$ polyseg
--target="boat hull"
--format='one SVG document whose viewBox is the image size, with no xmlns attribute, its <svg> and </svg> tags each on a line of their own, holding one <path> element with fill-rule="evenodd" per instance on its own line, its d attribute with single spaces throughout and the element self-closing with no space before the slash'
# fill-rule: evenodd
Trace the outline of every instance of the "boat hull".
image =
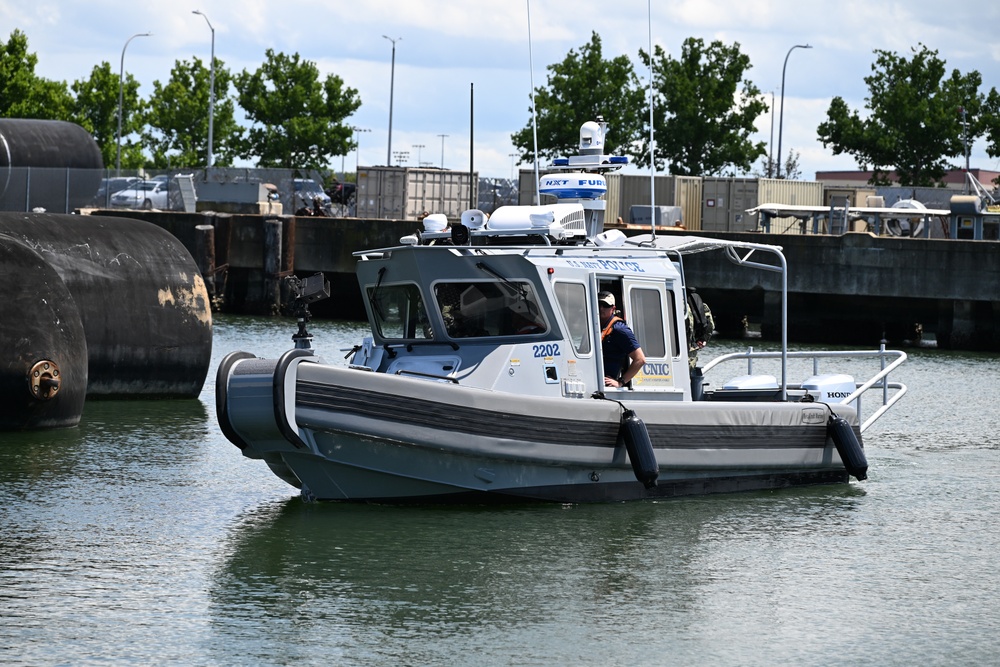
<svg viewBox="0 0 1000 667">
<path fill-rule="evenodd" d="M 541 500 L 559 502 L 597 502 L 782 488 L 797 485 L 847 482 L 848 474 L 827 431 L 827 420 L 833 409 L 857 431 L 857 417 L 851 407 L 800 403 L 694 402 L 607 400 L 526 397 L 460 386 L 453 383 L 368 372 L 323 364 L 301 351 L 294 351 L 275 361 L 254 359 L 245 353 L 233 353 L 219 367 L 217 404 L 222 431 L 250 458 L 263 459 L 278 476 L 319 500 L 403 502 L 472 502 Z M 619 434 L 624 404 L 644 420 L 659 471 L 658 483 L 649 489 L 637 480 Z"/>
</svg>

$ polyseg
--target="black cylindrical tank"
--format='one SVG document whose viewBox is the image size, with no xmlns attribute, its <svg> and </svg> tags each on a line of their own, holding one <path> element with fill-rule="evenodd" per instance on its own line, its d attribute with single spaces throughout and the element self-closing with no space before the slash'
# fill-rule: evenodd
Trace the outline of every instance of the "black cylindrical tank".
<svg viewBox="0 0 1000 667">
<path fill-rule="evenodd" d="M 101 152 L 93 137 L 83 127 L 67 121 L 0 118 L 0 210 L 17 211 L 29 211 L 39 207 L 51 212 L 68 212 L 91 203 L 99 187 L 104 167 Z"/>
<path fill-rule="evenodd" d="M 136 219 L 81 215 L 19 213 L 0 213 L 0 233 L 14 237 L 35 250 L 59 275 L 77 305 L 85 334 L 89 364 L 87 396 L 144 398 L 167 397 L 198 397 L 210 364 L 212 337 L 210 304 L 204 282 L 191 255 L 175 237 L 155 225 Z M 35 293 L 38 300 L 52 298 L 41 286 Z"/>
<path fill-rule="evenodd" d="M 81 318 L 74 299 L 58 274 L 39 253 L 11 237 L 0 233 L 0 281 L 5 295 L 0 304 L 0 431 L 73 426 L 78 424 L 84 407 L 88 377 L 87 346 Z"/>
</svg>

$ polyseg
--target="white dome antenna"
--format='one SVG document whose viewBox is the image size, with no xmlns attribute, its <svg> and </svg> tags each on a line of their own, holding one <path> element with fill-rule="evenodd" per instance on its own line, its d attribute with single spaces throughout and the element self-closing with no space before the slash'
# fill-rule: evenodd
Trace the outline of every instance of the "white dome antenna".
<svg viewBox="0 0 1000 667">
<path fill-rule="evenodd" d="M 599 154 L 603 154 L 606 129 L 606 123 L 599 117 L 598 122 L 590 121 L 586 122 L 581 126 L 579 147 L 581 154 L 586 155 Z"/>
</svg>

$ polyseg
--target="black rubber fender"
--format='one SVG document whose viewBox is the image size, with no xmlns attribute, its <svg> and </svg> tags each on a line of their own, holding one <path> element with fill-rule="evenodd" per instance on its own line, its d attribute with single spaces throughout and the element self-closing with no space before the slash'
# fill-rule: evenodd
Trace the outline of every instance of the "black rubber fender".
<svg viewBox="0 0 1000 667">
<path fill-rule="evenodd" d="M 848 422 L 839 416 L 832 414 L 828 422 L 828 435 L 833 441 L 848 473 L 860 481 L 867 478 L 868 463 L 861 443 Z"/>
<path fill-rule="evenodd" d="M 626 409 L 623 413 L 619 431 L 620 437 L 624 442 L 636 478 L 648 489 L 655 487 L 659 472 L 659 468 L 648 432 L 644 422 L 632 410 Z"/>
<path fill-rule="evenodd" d="M 58 274 L 38 252 L 18 241 L 0 233 L 0 283 L 4 291 L 4 298 L 0 300 L 0 382 L 0 430 L 22 430 L 40 428 L 74 427 L 79 423 L 84 407 L 88 382 L 88 355 L 85 333 L 76 303 Z"/>
</svg>

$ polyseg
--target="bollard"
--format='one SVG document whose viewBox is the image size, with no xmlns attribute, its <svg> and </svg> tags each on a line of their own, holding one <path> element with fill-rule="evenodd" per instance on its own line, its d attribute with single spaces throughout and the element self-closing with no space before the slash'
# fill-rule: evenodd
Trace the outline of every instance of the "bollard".
<svg viewBox="0 0 1000 667">
<path fill-rule="evenodd" d="M 214 238 L 215 230 L 213 225 L 204 224 L 195 226 L 195 259 L 203 278 L 210 299 L 214 300 L 216 295 L 215 276 L 215 242 Z"/>
<path fill-rule="evenodd" d="M 282 253 L 282 220 L 278 218 L 268 218 L 263 221 L 264 232 L 263 237 L 263 307 L 265 311 L 272 315 L 280 312 L 281 278 L 280 280 Z"/>
</svg>

